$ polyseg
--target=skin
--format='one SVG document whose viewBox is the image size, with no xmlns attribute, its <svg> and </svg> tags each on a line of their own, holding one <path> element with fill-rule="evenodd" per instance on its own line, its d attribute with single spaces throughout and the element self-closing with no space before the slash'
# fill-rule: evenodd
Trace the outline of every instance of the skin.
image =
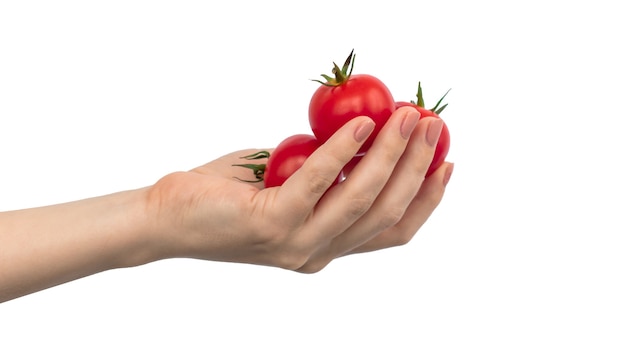
<svg viewBox="0 0 626 343">
<path fill-rule="evenodd" d="M 239 157 L 258 150 L 247 150 L 231 153 L 187 172 L 176 172 L 165 176 L 151 186 L 63 204 L 0 213 L 0 303 L 5 301 L 110 269 L 131 267 L 168 258 L 188 258 L 267 265 L 306 273 L 319 272 L 334 259 L 348 254 L 361 253 L 407 244 L 442 200 L 453 165 L 446 162 L 431 177 L 425 178 L 441 128 L 441 120 L 434 118 L 419 120 L 419 113 L 405 106 L 397 110 L 378 134 L 374 144 L 345 181 L 327 190 L 341 169 L 351 159 L 374 128 L 371 119 L 364 117 L 355 118 L 342 127 L 332 138 L 315 152 L 297 172 L 280 187 L 262 189 L 261 185 L 237 181 L 232 176 L 249 177 L 249 171 L 231 165 L 240 162 Z"/>
</svg>

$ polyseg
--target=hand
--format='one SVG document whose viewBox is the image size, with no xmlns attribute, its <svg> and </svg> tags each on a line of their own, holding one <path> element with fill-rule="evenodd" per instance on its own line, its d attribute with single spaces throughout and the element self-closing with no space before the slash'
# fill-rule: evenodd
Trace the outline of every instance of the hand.
<svg viewBox="0 0 626 343">
<path fill-rule="evenodd" d="M 377 250 L 407 243 L 439 204 L 453 166 L 447 162 L 425 180 L 424 176 L 430 163 L 441 127 L 441 119 L 427 118 L 418 121 L 416 110 L 406 107 L 396 111 L 382 130 L 369 151 L 341 183 L 328 189 L 338 174 L 353 157 L 372 130 L 372 121 L 365 117 L 356 118 L 345 125 L 310 157 L 301 168 L 280 187 L 263 189 L 260 184 L 251 184 L 236 180 L 251 177 L 249 170 L 232 166 L 254 150 L 232 153 L 188 172 L 171 173 L 152 186 L 61 204 L 0 213 L 0 302 L 110 269 L 134 266 L 166 258 L 185 257 L 268 265 L 309 273 L 319 271 L 334 259 L 347 254 Z"/>
<path fill-rule="evenodd" d="M 267 265 L 309 273 L 319 271 L 334 259 L 344 255 L 381 249 L 408 243 L 439 204 L 452 170 L 451 163 L 445 163 L 426 180 L 424 176 L 432 158 L 442 123 L 440 119 L 426 118 L 419 120 L 419 113 L 407 106 L 396 110 L 378 136 L 373 146 L 343 182 L 328 189 L 345 164 L 350 161 L 373 128 L 373 122 L 367 117 L 355 118 L 339 130 L 330 140 L 317 150 L 283 186 L 263 189 L 261 184 L 252 184 L 239 181 L 235 178 L 250 179 L 250 170 L 231 166 L 241 162 L 240 157 L 257 151 L 248 150 L 232 153 L 187 172 L 178 172 L 165 176 L 148 190 L 148 213 L 154 222 L 150 226 L 152 259 L 183 257 Z"/>
</svg>

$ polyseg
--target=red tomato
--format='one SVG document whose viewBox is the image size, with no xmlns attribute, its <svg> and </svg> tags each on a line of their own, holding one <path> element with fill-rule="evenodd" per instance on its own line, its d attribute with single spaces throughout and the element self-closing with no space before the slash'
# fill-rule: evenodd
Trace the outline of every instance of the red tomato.
<svg viewBox="0 0 626 343">
<path fill-rule="evenodd" d="M 282 185 L 290 176 L 302 166 L 305 161 L 320 145 L 319 141 L 314 136 L 303 134 L 298 134 L 289 137 L 279 143 L 268 159 L 264 175 L 264 179 L 265 187 L 273 187 Z"/>
<path fill-rule="evenodd" d="M 314 92 L 309 105 L 309 117 L 310 125 L 314 135 L 323 143 L 333 135 L 339 128 L 352 119 L 359 116 L 367 116 L 373 119 L 376 124 L 375 129 L 359 150 L 360 154 L 366 152 L 382 127 L 396 108 L 393 96 L 385 84 L 377 78 L 368 74 L 351 75 L 351 61 L 354 61 L 352 52 L 341 70 L 335 65 L 333 69 L 336 78 L 321 75 L 326 79 L 325 83 L 318 81 L 323 84 Z"/>
<path fill-rule="evenodd" d="M 430 176 L 445 160 L 449 151 L 450 145 L 450 134 L 447 126 L 444 121 L 443 127 L 435 150 L 432 162 L 426 174 L 426 177 Z M 400 101 L 396 102 L 396 108 L 407 106 L 415 107 L 421 114 L 421 118 L 432 117 L 440 118 L 439 115 L 447 105 L 439 106 L 447 93 L 442 97 L 434 108 L 430 109 L 424 108 L 421 87 L 418 83 L 417 103 Z"/>
<path fill-rule="evenodd" d="M 280 186 L 294 173 L 303 165 L 305 161 L 321 144 L 314 135 L 298 134 L 289 137 L 281 141 L 271 154 L 266 151 L 261 151 L 254 154 L 242 157 L 248 160 L 254 160 L 263 158 L 267 158 L 267 164 L 235 164 L 234 166 L 244 167 L 252 170 L 255 180 L 240 180 L 248 182 L 258 182 L 263 181 L 266 188 Z M 340 174 L 332 185 L 339 183 L 341 175 Z"/>
</svg>

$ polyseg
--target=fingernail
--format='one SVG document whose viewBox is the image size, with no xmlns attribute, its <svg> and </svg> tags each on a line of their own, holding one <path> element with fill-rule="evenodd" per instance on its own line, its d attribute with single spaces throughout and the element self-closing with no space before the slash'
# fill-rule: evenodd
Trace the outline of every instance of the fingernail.
<svg viewBox="0 0 626 343">
<path fill-rule="evenodd" d="M 443 179 L 443 183 L 444 187 L 447 186 L 453 172 L 454 166 L 453 162 L 452 164 L 449 165 L 446 170 Z"/>
<path fill-rule="evenodd" d="M 359 143 L 361 143 L 367 139 L 374 129 L 375 125 L 373 121 L 371 120 L 366 120 L 357 128 L 354 134 L 354 139 Z"/>
<path fill-rule="evenodd" d="M 406 112 L 400 127 L 400 131 L 401 135 L 404 139 L 409 139 L 420 118 L 419 112 L 415 110 L 411 110 Z"/>
<path fill-rule="evenodd" d="M 431 121 L 426 134 L 426 141 L 429 145 L 434 147 L 437 143 L 441 132 L 443 127 L 443 122 L 441 119 L 437 119 L 433 121 Z"/>
</svg>

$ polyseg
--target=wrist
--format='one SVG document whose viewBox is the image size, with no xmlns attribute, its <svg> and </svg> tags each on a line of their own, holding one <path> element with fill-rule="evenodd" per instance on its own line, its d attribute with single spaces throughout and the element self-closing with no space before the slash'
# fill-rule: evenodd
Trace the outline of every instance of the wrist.
<svg viewBox="0 0 626 343">
<path fill-rule="evenodd" d="M 176 234 L 177 230 L 172 229 L 180 226 L 182 221 L 181 214 L 184 208 L 188 205 L 181 193 L 189 195 L 185 192 L 181 192 L 178 186 L 181 181 L 179 177 L 184 173 L 172 173 L 162 178 L 155 184 L 144 188 L 135 190 L 137 209 L 133 211 L 136 215 L 131 221 L 135 222 L 134 228 L 133 249 L 127 252 L 125 260 L 126 266 L 135 266 L 169 258 L 173 258 L 182 256 L 181 250 L 184 250 L 181 235 Z"/>
<path fill-rule="evenodd" d="M 119 198 L 118 207 L 121 211 L 120 218 L 123 222 L 117 227 L 121 228 L 121 232 L 116 236 L 123 240 L 116 245 L 120 247 L 117 257 L 113 259 L 115 264 L 114 268 L 120 268 L 133 267 L 156 261 L 167 257 L 164 253 L 163 244 L 164 240 L 160 237 L 159 222 L 157 214 L 151 205 L 149 200 L 150 188 L 147 187 L 116 194 Z"/>
</svg>

